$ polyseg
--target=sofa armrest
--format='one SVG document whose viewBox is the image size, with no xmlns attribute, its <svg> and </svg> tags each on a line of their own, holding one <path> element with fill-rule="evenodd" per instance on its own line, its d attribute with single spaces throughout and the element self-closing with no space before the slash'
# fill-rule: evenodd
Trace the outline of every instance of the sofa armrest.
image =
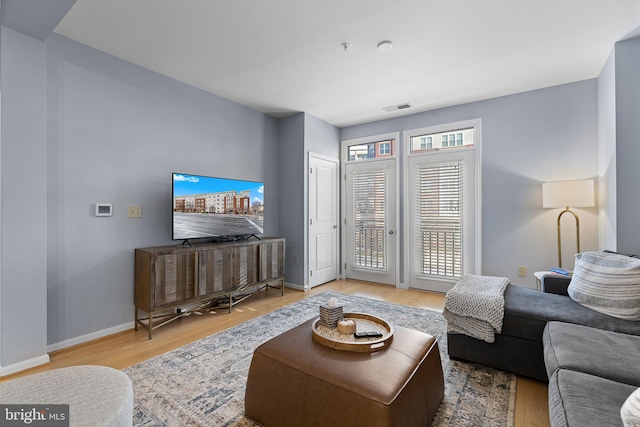
<svg viewBox="0 0 640 427">
<path fill-rule="evenodd" d="M 551 293 L 561 295 L 568 296 L 568 287 L 572 277 L 567 277 L 554 274 L 549 274 L 542 277 L 541 284 L 541 290 L 546 293 Z"/>
</svg>

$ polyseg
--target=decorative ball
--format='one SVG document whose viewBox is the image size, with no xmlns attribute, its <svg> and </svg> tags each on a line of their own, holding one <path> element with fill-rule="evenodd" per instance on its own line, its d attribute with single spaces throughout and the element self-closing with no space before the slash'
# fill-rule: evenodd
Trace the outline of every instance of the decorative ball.
<svg viewBox="0 0 640 427">
<path fill-rule="evenodd" d="M 356 331 L 356 325 L 355 321 L 351 320 L 340 320 L 337 324 L 337 331 L 343 334 L 354 334 Z"/>
</svg>

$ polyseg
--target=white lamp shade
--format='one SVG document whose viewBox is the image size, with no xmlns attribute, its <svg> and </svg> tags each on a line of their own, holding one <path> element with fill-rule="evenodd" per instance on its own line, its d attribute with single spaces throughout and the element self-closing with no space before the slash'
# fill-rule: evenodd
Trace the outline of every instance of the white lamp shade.
<svg viewBox="0 0 640 427">
<path fill-rule="evenodd" d="M 591 207 L 595 206 L 594 186 L 594 180 L 569 180 L 565 181 L 561 181 L 542 183 L 543 208 L 563 208 L 568 206 L 573 207 Z"/>
</svg>

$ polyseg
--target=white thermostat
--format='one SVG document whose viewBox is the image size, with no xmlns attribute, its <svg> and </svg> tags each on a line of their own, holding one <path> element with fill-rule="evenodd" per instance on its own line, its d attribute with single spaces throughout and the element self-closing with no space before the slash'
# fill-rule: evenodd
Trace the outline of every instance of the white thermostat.
<svg viewBox="0 0 640 427">
<path fill-rule="evenodd" d="M 95 208 L 95 216 L 112 216 L 112 204 L 106 203 L 96 203 Z"/>
</svg>

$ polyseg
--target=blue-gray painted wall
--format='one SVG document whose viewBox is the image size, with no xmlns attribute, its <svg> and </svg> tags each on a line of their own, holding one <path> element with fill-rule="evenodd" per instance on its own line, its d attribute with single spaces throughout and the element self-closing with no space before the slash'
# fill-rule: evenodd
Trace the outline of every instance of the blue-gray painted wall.
<svg viewBox="0 0 640 427">
<path fill-rule="evenodd" d="M 616 143 L 616 110 L 615 105 L 616 101 L 615 92 L 615 48 L 610 54 L 602 70 L 598 79 L 598 187 L 599 237 L 599 247 L 613 250 L 617 250 L 617 222 Z"/>
<path fill-rule="evenodd" d="M 584 81 L 431 111 L 342 129 L 341 139 L 346 140 L 373 135 L 401 131 L 474 119 L 482 119 L 482 274 L 510 277 L 512 283 L 535 288 L 533 272 L 546 269 L 557 264 L 556 218 L 560 210 L 542 209 L 541 182 L 569 179 L 591 179 L 597 177 L 597 80 Z M 597 221 L 597 208 L 579 209 L 581 228 L 581 250 L 594 250 L 598 248 Z M 572 261 L 571 254 L 575 252 L 575 225 L 563 231 L 563 259 Z M 528 276 L 523 278 L 517 276 L 518 265 L 527 266 Z M 403 281 L 404 257 L 400 256 L 401 283 Z M 404 210 L 401 204 L 400 224 L 403 229 Z M 399 157 L 404 155 L 403 144 L 399 144 Z M 405 247 L 401 233 L 400 246 Z"/>
<path fill-rule="evenodd" d="M 305 250 L 304 225 L 305 196 L 304 175 L 305 171 L 304 154 L 304 114 L 300 113 L 280 120 L 279 169 L 279 189 L 280 193 L 278 226 L 280 236 L 286 237 L 286 281 L 291 284 L 304 286 L 304 256 Z"/>
<path fill-rule="evenodd" d="M 640 158 L 640 80 L 639 76 L 640 62 L 640 37 L 615 43 L 615 90 L 616 122 L 616 159 L 617 229 L 617 249 L 623 253 L 629 253 L 640 254 L 640 227 L 638 227 L 638 212 L 640 212 L 640 198 L 638 191 L 638 182 L 640 182 L 640 169 L 638 165 Z"/>
<path fill-rule="evenodd" d="M 132 318 L 133 248 L 171 244 L 171 173 L 176 172 L 261 181 L 265 183 L 265 235 L 277 235 L 279 214 L 278 151 L 278 123 L 276 119 L 139 67 L 52 33 L 47 42 L 47 93 L 49 122 L 47 137 L 48 287 L 48 343 L 55 343 L 129 322 Z M 93 211 L 95 202 L 113 203 L 113 217 L 95 217 Z M 127 219 L 127 205 L 143 205 L 142 219 Z"/>
<path fill-rule="evenodd" d="M 311 152 L 339 159 L 339 129 L 307 113 L 300 113 L 280 120 L 280 192 L 281 196 L 280 203 L 279 231 L 281 236 L 287 238 L 286 259 L 286 282 L 301 290 L 308 285 L 308 278 L 305 274 L 308 270 L 307 262 L 308 240 L 307 232 L 308 190 L 308 153 Z"/>
<path fill-rule="evenodd" d="M 46 319 L 47 315 L 46 294 L 46 270 L 47 266 L 46 245 L 47 194 L 46 189 L 46 148 L 45 46 L 41 41 L 5 27 L 0 27 L 0 90 L 1 94 L 0 177 L 0 367 L 46 356 Z"/>
</svg>

